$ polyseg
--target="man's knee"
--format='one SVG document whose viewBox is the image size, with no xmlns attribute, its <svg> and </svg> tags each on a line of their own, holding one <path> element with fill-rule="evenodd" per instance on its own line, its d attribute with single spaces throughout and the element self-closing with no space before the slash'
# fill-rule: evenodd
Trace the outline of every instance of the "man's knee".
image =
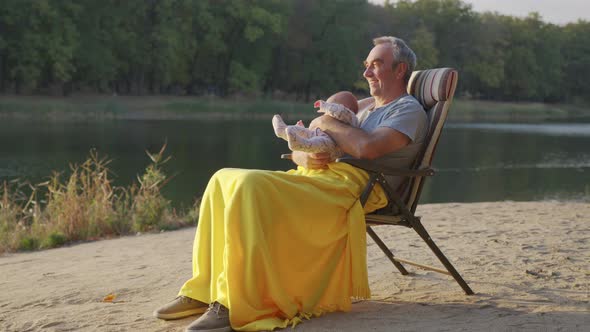
<svg viewBox="0 0 590 332">
<path fill-rule="evenodd" d="M 249 188 L 254 188 L 260 185 L 264 181 L 267 176 L 268 171 L 258 170 L 248 170 L 239 175 L 238 183 L 240 187 Z"/>
<path fill-rule="evenodd" d="M 213 174 L 212 178 L 213 177 L 222 177 L 227 176 L 225 175 L 233 169 L 229 168 L 223 168 L 218 170 Z"/>
<path fill-rule="evenodd" d="M 224 168 L 217 171 L 212 177 L 212 179 L 215 179 L 223 183 L 228 183 L 228 181 L 233 181 L 237 187 L 236 189 L 243 187 L 249 188 L 255 186 L 259 185 L 267 176 L 270 171 L 260 170 L 241 169 L 231 168 Z"/>
</svg>

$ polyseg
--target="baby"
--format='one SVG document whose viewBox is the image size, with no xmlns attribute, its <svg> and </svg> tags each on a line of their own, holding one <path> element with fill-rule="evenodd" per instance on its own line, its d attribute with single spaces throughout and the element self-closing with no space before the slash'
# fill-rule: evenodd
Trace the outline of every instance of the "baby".
<svg viewBox="0 0 590 332">
<path fill-rule="evenodd" d="M 276 136 L 286 140 L 291 151 L 301 151 L 313 153 L 326 152 L 330 154 L 331 159 L 335 160 L 343 154 L 335 142 L 325 133 L 319 129 L 311 130 L 304 127 L 302 121 L 298 121 L 296 125 L 286 125 L 280 115 L 274 115 L 272 120 L 273 126 Z M 319 100 L 314 103 L 314 107 L 319 108 L 318 113 L 324 113 L 352 126 L 358 127 L 358 121 L 356 115 L 358 111 L 358 105 L 357 100 L 352 93 L 346 91 L 338 92 L 331 96 L 325 101 Z"/>
</svg>

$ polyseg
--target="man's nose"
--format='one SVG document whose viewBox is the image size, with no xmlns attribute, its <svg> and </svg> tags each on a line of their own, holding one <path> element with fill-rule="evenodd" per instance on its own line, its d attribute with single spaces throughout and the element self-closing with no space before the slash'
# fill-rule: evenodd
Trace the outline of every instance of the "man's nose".
<svg viewBox="0 0 590 332">
<path fill-rule="evenodd" d="M 366 79 L 368 77 L 372 77 L 373 75 L 373 73 L 370 67 L 367 67 L 363 73 L 363 75 Z"/>
</svg>

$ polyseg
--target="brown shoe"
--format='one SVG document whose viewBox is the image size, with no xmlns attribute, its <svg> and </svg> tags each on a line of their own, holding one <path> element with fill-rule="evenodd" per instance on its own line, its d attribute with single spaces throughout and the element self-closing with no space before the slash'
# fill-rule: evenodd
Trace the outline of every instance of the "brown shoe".
<svg viewBox="0 0 590 332">
<path fill-rule="evenodd" d="M 229 310 L 218 302 L 213 302 L 215 303 L 210 304 L 206 312 L 200 317 L 188 326 L 185 331 L 188 332 L 228 332 L 232 331 L 229 318 Z"/>
<path fill-rule="evenodd" d="M 167 320 L 178 319 L 190 316 L 204 313 L 208 308 L 207 304 L 191 298 L 184 296 L 178 296 L 176 299 L 168 303 L 154 311 L 153 314 L 156 318 Z"/>
</svg>

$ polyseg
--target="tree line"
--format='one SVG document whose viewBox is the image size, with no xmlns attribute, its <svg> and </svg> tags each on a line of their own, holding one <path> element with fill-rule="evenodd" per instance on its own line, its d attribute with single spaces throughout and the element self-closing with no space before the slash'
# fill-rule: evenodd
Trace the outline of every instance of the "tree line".
<svg viewBox="0 0 590 332">
<path fill-rule="evenodd" d="M 238 94 L 308 100 L 344 89 L 366 94 L 367 87 L 362 76 L 362 62 L 372 45 L 372 37 L 391 34 L 403 38 L 418 54 L 418 69 L 446 66 L 457 68 L 460 72 L 459 95 L 479 99 L 512 101 L 581 102 L 590 99 L 590 22 L 582 21 L 560 26 L 544 22 L 536 12 L 521 18 L 492 13 L 478 13 L 461 0 L 427 0 L 387 2 L 382 7 L 363 0 L 86 0 L 71 1 L 51 0 L 3 0 L 0 9 L 0 93 L 17 94 L 65 94 L 78 93 L 199 95 L 212 94 L 223 96 Z"/>
</svg>

